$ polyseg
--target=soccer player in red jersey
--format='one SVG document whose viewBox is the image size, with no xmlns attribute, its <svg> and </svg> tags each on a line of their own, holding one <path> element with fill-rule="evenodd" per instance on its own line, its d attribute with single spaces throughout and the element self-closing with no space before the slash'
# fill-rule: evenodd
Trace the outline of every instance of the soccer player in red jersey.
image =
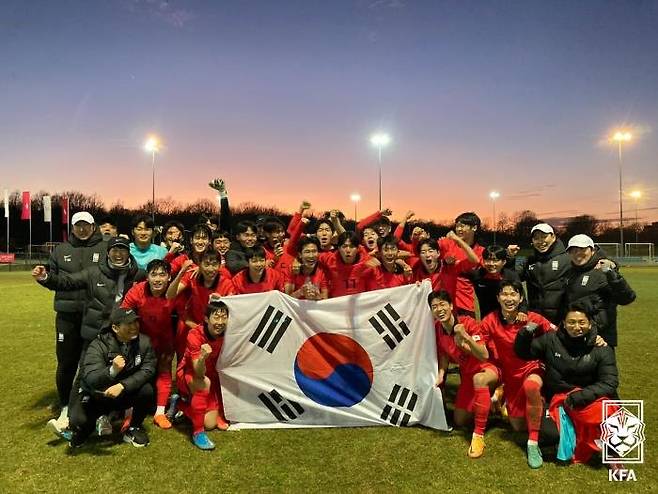
<svg viewBox="0 0 658 494">
<path fill-rule="evenodd" d="M 488 361 L 489 353 L 486 347 L 487 335 L 482 333 L 476 321 L 468 316 L 456 316 L 449 293 L 444 290 L 430 293 L 428 300 L 435 322 L 435 326 L 439 367 L 437 382 L 438 387 L 443 383 L 450 361 L 458 364 L 461 380 L 455 401 L 454 421 L 456 426 L 462 427 L 474 422 L 474 430 L 468 454 L 470 458 L 479 458 L 484 454 L 484 435 L 491 404 L 490 396 L 499 379 L 498 369 Z"/>
<path fill-rule="evenodd" d="M 319 259 L 320 264 L 326 271 L 329 277 L 329 296 L 333 297 L 361 293 L 368 290 L 368 286 L 373 284 L 374 276 L 373 270 L 367 263 L 369 256 L 365 256 L 359 253 L 359 236 L 353 232 L 345 232 L 338 237 L 338 252 L 328 252 L 320 254 Z"/>
<path fill-rule="evenodd" d="M 315 235 L 320 244 L 321 252 L 330 252 L 334 251 L 334 242 L 336 230 L 334 225 L 329 218 L 322 218 L 317 223 L 315 227 Z"/>
<path fill-rule="evenodd" d="M 229 315 L 228 307 L 224 303 L 213 297 L 207 306 L 203 323 L 194 327 L 187 336 L 185 352 L 178 364 L 176 373 L 178 390 L 186 402 L 180 403 L 180 408 L 192 422 L 192 440 L 194 445 L 204 450 L 210 450 L 215 448 L 214 444 L 208 437 L 205 431 L 215 429 L 226 430 L 228 426 L 224 414 L 219 377 L 217 371 L 217 364 L 223 343 Z"/>
<path fill-rule="evenodd" d="M 320 249 L 320 245 L 318 239 L 314 237 L 307 237 L 300 240 L 298 246 L 298 254 L 299 272 L 294 274 L 292 265 L 288 270 L 285 280 L 285 293 L 299 299 L 316 300 L 326 299 L 328 296 L 328 283 L 326 274 L 322 268 L 318 265 L 318 258 Z"/>
<path fill-rule="evenodd" d="M 403 260 L 398 258 L 399 252 L 398 241 L 393 235 L 378 239 L 379 253 L 381 261 L 373 256 L 368 262 L 374 270 L 375 285 L 373 289 L 390 288 L 400 286 L 413 282 L 413 273 L 411 267 Z"/>
<path fill-rule="evenodd" d="M 284 285 L 283 275 L 273 268 L 266 268 L 266 252 L 262 246 L 258 245 L 254 247 L 246 249 L 245 256 L 248 263 L 248 268 L 235 275 L 233 279 L 233 285 L 237 294 L 260 293 L 275 290 L 283 292 L 285 288 Z"/>
<path fill-rule="evenodd" d="M 275 269 L 283 275 L 286 274 L 294 261 L 297 253 L 297 245 L 302 234 L 305 224 L 301 217 L 301 213 L 296 213 L 295 216 L 299 216 L 299 221 L 290 220 L 296 227 L 288 229 L 293 232 L 289 240 L 284 239 L 285 233 L 283 223 L 276 218 L 270 218 L 265 221 L 263 225 L 263 233 L 266 240 L 263 246 L 266 252 L 267 262 L 268 267 Z M 310 203 L 303 203 L 302 207 L 308 205 L 310 208 Z"/>
<path fill-rule="evenodd" d="M 191 243 L 189 252 L 182 251 L 182 244 L 177 244 L 180 246 L 174 251 L 170 250 L 165 258 L 171 265 L 171 276 L 174 277 L 178 274 L 184 262 L 189 258 L 198 266 L 204 253 L 209 249 L 212 241 L 212 233 L 206 224 L 197 224 L 192 228 L 191 235 Z"/>
<path fill-rule="evenodd" d="M 458 313 L 463 313 L 474 317 L 474 290 L 472 284 L 461 275 L 465 270 L 463 264 L 467 259 L 473 264 L 467 269 L 472 269 L 481 264 L 483 247 L 476 243 L 475 239 L 481 224 L 480 218 L 473 212 L 461 213 L 456 219 L 454 231 L 456 235 L 448 235 L 444 238 L 439 240 L 439 249 L 441 258 L 443 262 L 442 273 L 445 287 L 453 296 L 454 304 Z M 464 248 L 464 245 L 468 246 L 474 254 L 472 258 Z"/>
<path fill-rule="evenodd" d="M 156 381 L 156 411 L 154 415 L 154 423 L 162 429 L 168 429 L 173 426 L 165 413 L 165 408 L 171 391 L 172 383 L 171 367 L 174 350 L 174 338 L 172 327 L 171 315 L 174 308 L 173 301 L 165 297 L 170 277 L 170 266 L 165 260 L 151 260 L 147 266 L 147 281 L 141 282 L 132 286 L 126 294 L 120 307 L 133 310 L 140 316 L 140 331 L 149 336 L 158 362 Z"/>
<path fill-rule="evenodd" d="M 177 329 L 175 344 L 176 355 L 180 358 L 184 349 L 187 334 L 190 329 L 203 322 L 205 308 L 212 293 L 222 296 L 234 295 L 236 292 L 226 269 L 220 267 L 221 263 L 217 253 L 211 250 L 205 252 L 201 258 L 200 264 L 197 273 L 191 268 L 195 265 L 190 259 L 186 260 L 181 270 L 171 283 L 167 291 L 167 299 L 177 299 L 181 298 L 186 301 L 183 315 Z"/>
<path fill-rule="evenodd" d="M 482 331 L 488 335 L 490 350 L 502 372 L 502 379 L 510 424 L 515 431 L 528 430 L 527 456 L 530 468 L 540 468 L 543 462 L 538 443 L 543 407 L 541 393 L 543 370 L 541 363 L 537 360 L 526 361 L 517 356 L 514 350 L 514 341 L 519 330 L 528 325 L 538 328 L 533 333 L 538 336 L 557 329 L 552 323 L 539 314 L 532 312 L 527 313 L 527 322 L 519 320 L 519 308 L 523 299 L 523 286 L 517 281 L 501 280 L 497 296 L 501 311 L 492 312 L 481 321 Z"/>
</svg>

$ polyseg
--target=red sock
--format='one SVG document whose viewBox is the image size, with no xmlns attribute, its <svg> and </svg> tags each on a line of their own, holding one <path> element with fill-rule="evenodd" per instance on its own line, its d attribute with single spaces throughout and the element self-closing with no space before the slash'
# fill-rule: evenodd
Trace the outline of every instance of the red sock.
<svg viewBox="0 0 658 494">
<path fill-rule="evenodd" d="M 189 410 L 189 414 L 192 424 L 194 434 L 204 431 L 204 419 L 207 409 L 207 405 L 209 393 L 208 390 L 201 390 L 193 394 L 190 403 Z"/>
<path fill-rule="evenodd" d="M 488 387 L 476 387 L 474 390 L 474 403 L 473 407 L 474 415 L 474 433 L 483 436 L 485 431 L 491 406 L 491 399 L 489 389 Z"/>
<path fill-rule="evenodd" d="M 523 388 L 526 399 L 526 420 L 528 432 L 528 439 L 532 441 L 538 441 L 541 422 L 541 417 L 543 408 L 542 404 L 542 400 L 540 392 L 541 388 L 540 384 L 534 381 L 535 380 L 526 379 L 523 384 Z"/>
<path fill-rule="evenodd" d="M 165 371 L 158 374 L 156 378 L 156 406 L 166 406 L 171 391 L 172 385 L 172 378 L 171 371 Z"/>
</svg>

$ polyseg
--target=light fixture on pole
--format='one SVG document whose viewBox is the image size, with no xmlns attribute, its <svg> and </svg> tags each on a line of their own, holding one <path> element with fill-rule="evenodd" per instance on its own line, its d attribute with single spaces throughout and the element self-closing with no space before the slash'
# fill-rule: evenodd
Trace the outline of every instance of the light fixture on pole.
<svg viewBox="0 0 658 494">
<path fill-rule="evenodd" d="M 623 256 L 624 248 L 623 221 L 623 191 L 622 168 L 623 163 L 622 146 L 622 142 L 629 142 L 633 137 L 631 133 L 626 131 L 618 131 L 613 135 L 612 140 L 618 143 L 618 163 L 619 185 L 619 219 L 620 241 L 620 249 Z"/>
<path fill-rule="evenodd" d="M 639 241 L 639 231 L 640 229 L 638 213 L 638 205 L 639 201 L 642 196 L 642 192 L 639 190 L 635 190 L 630 193 L 631 197 L 635 199 L 635 226 L 636 230 L 635 241 L 637 244 Z"/>
<path fill-rule="evenodd" d="M 354 218 L 355 224 L 358 220 L 357 213 L 357 205 L 360 200 L 361 200 L 361 196 L 357 193 L 353 193 L 350 197 L 351 201 L 355 202 L 354 203 Z"/>
<path fill-rule="evenodd" d="M 370 136 L 370 144 L 377 148 L 378 152 L 378 169 L 379 191 L 379 209 L 381 212 L 382 206 L 382 149 L 390 143 L 391 139 L 389 135 L 385 133 L 376 133 Z"/>
<path fill-rule="evenodd" d="M 144 150 L 149 153 L 151 153 L 152 161 L 152 205 L 151 203 L 153 221 L 155 222 L 155 213 L 156 209 L 155 196 L 155 157 L 156 153 L 160 151 L 160 143 L 158 138 L 154 135 L 150 135 L 147 139 L 144 145 Z"/>
<path fill-rule="evenodd" d="M 496 218 L 496 200 L 500 197 L 500 193 L 496 191 L 491 191 L 493 192 L 490 192 L 489 196 L 492 200 L 493 210 L 492 218 L 493 218 L 492 222 L 493 230 L 493 243 L 496 244 L 496 235 L 497 231 Z"/>
</svg>

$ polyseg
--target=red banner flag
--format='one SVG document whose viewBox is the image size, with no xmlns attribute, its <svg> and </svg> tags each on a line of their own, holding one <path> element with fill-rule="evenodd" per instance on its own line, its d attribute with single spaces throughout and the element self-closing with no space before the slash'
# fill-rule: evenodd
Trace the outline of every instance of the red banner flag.
<svg viewBox="0 0 658 494">
<path fill-rule="evenodd" d="M 31 206 L 30 191 L 23 191 L 22 196 L 22 207 L 21 220 L 31 220 Z"/>
<path fill-rule="evenodd" d="M 60 205 L 62 210 L 62 225 L 68 225 L 69 221 L 69 198 L 67 197 L 61 197 L 60 201 Z"/>
</svg>

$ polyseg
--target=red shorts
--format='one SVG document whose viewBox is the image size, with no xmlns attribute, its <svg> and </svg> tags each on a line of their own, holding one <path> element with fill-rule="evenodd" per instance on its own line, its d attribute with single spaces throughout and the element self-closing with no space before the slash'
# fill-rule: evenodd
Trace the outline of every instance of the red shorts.
<svg viewBox="0 0 658 494">
<path fill-rule="evenodd" d="M 472 373 L 466 374 L 460 376 L 461 381 L 455 399 L 455 408 L 465 410 L 468 412 L 473 412 L 473 407 L 475 395 L 474 389 L 473 378 L 477 373 Z M 482 364 L 480 372 L 486 369 L 495 373 L 500 380 L 500 375 L 496 366 L 488 362 Z"/>
<path fill-rule="evenodd" d="M 541 366 L 537 366 L 528 370 L 521 375 L 507 378 L 503 375 L 504 393 L 508 416 L 511 418 L 524 418 L 526 414 L 526 397 L 523 388 L 523 383 L 532 373 L 543 377 L 543 370 Z"/>
<path fill-rule="evenodd" d="M 221 390 L 218 380 L 211 379 L 211 383 L 207 402 L 206 411 L 220 410 L 221 398 L 220 396 Z M 192 398 L 192 394 L 189 388 L 189 384 L 193 379 L 193 375 L 182 372 L 176 373 L 178 393 L 189 402 Z"/>
</svg>

